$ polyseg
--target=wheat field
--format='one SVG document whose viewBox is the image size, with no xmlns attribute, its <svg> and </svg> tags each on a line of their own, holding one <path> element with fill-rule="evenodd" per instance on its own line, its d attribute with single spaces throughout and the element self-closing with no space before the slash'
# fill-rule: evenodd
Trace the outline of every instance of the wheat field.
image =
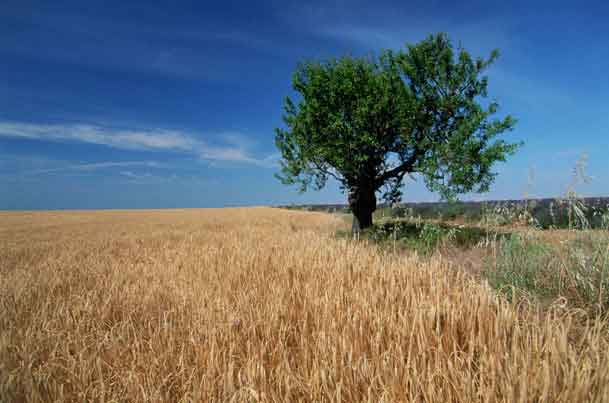
<svg viewBox="0 0 609 403">
<path fill-rule="evenodd" d="M 72 212 L 0 212 L 0 402 L 609 402 L 609 343 L 607 323 L 557 304 L 542 313 L 532 304 L 513 305 L 495 296 L 490 289 L 447 261 L 388 254 L 368 244 L 332 237 L 345 222 L 332 215 L 265 208 Z"/>
</svg>

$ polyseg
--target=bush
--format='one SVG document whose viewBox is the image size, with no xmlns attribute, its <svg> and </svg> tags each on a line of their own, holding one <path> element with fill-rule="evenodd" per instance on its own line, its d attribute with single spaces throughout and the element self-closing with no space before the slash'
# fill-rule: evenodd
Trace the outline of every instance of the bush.
<svg viewBox="0 0 609 403">
<path fill-rule="evenodd" d="M 439 247 L 453 246 L 463 249 L 470 248 L 489 238 L 505 237 L 507 234 L 492 232 L 488 234 L 486 230 L 476 227 L 470 227 L 431 223 L 402 221 L 395 220 L 374 225 L 361 233 L 361 237 L 374 242 L 383 247 L 388 247 L 415 250 L 423 254 L 431 254 Z M 337 235 L 347 237 L 351 234 L 345 232 Z"/>
<path fill-rule="evenodd" d="M 442 242 L 448 239 L 449 240 L 454 237 L 455 230 L 450 231 L 438 225 L 429 223 L 425 223 L 422 228 L 419 234 L 419 238 L 428 252 L 434 249 Z"/>
</svg>

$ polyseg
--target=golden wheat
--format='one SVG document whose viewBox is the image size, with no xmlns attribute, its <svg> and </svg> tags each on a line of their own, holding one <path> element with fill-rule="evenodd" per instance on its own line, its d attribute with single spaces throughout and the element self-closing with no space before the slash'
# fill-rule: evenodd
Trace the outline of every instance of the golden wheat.
<svg viewBox="0 0 609 403">
<path fill-rule="evenodd" d="M 330 235 L 343 223 L 329 215 L 262 208 L 245 209 L 31 213 L 0 213 L 0 400 L 8 402 L 136 402 L 311 402 L 316 401 L 339 402 L 609 402 L 609 344 L 606 336 L 607 324 L 557 305 L 542 317 L 533 306 L 509 304 L 447 262 L 439 259 L 419 261 L 416 256 L 391 256 L 367 244 L 335 239 Z"/>
</svg>

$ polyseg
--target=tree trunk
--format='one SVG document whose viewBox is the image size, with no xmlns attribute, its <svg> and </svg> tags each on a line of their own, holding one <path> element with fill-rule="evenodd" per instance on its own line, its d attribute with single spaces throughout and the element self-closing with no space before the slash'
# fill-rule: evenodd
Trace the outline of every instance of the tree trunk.
<svg viewBox="0 0 609 403">
<path fill-rule="evenodd" d="M 360 186 L 358 187 L 354 187 L 350 190 L 348 199 L 350 208 L 353 214 L 353 220 L 352 231 L 354 234 L 373 225 L 372 215 L 376 208 L 376 200 L 375 191 L 373 186 Z"/>
</svg>

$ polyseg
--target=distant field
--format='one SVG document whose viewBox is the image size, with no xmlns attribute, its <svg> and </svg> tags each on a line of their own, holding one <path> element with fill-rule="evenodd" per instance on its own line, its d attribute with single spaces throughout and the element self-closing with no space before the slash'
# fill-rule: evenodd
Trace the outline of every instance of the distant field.
<svg viewBox="0 0 609 403">
<path fill-rule="evenodd" d="M 393 207 L 381 204 L 380 203 L 374 215 L 378 217 L 391 216 L 416 216 L 425 219 L 459 220 L 469 222 L 477 222 L 489 215 L 506 214 L 510 212 L 515 213 L 521 213 L 525 210 L 534 219 L 537 226 L 544 229 L 555 228 L 569 228 L 570 221 L 569 216 L 569 200 L 558 198 L 547 198 L 543 199 L 479 201 L 434 202 L 417 202 L 401 203 Z M 609 197 L 591 197 L 589 198 L 578 198 L 584 208 L 583 213 L 591 228 L 603 228 L 602 216 L 609 213 Z M 286 209 L 324 212 L 348 212 L 348 206 L 341 204 L 293 205 L 280 206 Z"/>
<path fill-rule="evenodd" d="M 609 402 L 609 322 L 557 303 L 541 311 L 533 304 L 506 302 L 485 285 L 440 256 L 420 258 L 415 254 L 391 254 L 371 243 L 336 238 L 336 231 L 347 229 L 346 221 L 329 214 L 266 208 L 238 208 L 232 209 L 42 212 L 0 212 L 0 401 L 5 402 L 280 402 Z"/>
</svg>

